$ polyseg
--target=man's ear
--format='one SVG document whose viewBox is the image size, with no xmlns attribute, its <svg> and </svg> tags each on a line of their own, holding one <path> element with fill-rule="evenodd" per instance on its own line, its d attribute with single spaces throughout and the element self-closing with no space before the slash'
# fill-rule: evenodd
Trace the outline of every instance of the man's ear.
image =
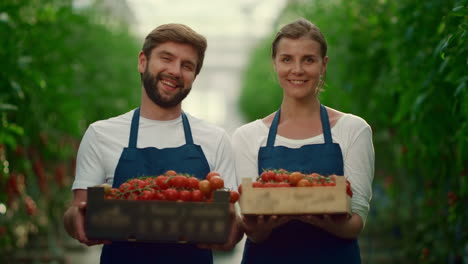
<svg viewBox="0 0 468 264">
<path fill-rule="evenodd" d="M 138 59 L 138 71 L 143 74 L 145 72 L 147 65 L 148 61 L 146 56 L 143 51 L 140 51 Z"/>
</svg>

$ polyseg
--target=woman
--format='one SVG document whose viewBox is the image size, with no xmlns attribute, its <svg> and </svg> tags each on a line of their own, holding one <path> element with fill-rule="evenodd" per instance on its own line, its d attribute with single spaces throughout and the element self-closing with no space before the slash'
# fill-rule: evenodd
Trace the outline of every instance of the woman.
<svg viewBox="0 0 468 264">
<path fill-rule="evenodd" d="M 353 191 L 351 216 L 310 215 L 292 216 L 244 216 L 244 226 L 247 237 L 242 263 L 360 263 L 360 252 L 357 239 L 365 224 L 372 192 L 371 187 L 374 171 L 374 154 L 371 128 L 362 118 L 321 105 L 318 95 L 323 85 L 328 61 L 326 40 L 318 28 L 306 19 L 299 19 L 283 27 L 277 34 L 272 44 L 272 59 L 279 83 L 283 90 L 282 104 L 278 111 L 262 119 L 243 125 L 234 132 L 232 142 L 236 157 L 236 174 L 240 183 L 242 177 L 257 177 L 265 169 L 283 169 L 308 173 L 316 172 L 325 175 L 334 174 L 343 175 L 350 181 Z"/>
</svg>

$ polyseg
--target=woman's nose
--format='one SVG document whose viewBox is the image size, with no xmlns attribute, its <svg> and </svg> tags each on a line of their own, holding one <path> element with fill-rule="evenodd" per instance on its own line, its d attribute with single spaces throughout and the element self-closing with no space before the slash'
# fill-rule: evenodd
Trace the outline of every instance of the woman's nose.
<svg viewBox="0 0 468 264">
<path fill-rule="evenodd" d="M 303 72 L 303 67 L 301 63 L 299 62 L 298 62 L 294 64 L 293 67 L 292 72 L 295 74 L 302 74 Z"/>
</svg>

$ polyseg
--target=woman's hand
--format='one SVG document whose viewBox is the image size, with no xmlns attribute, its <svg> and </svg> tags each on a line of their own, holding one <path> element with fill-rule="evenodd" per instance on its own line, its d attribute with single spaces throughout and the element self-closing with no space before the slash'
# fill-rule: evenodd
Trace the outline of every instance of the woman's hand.
<svg viewBox="0 0 468 264">
<path fill-rule="evenodd" d="M 327 215 L 305 215 L 297 216 L 294 218 L 303 222 L 311 224 L 327 231 L 339 237 L 344 238 L 352 239 L 357 237 L 360 233 L 363 227 L 363 223 L 361 217 L 356 214 L 350 215 L 346 214 L 332 215 L 325 214 Z"/>
<path fill-rule="evenodd" d="M 269 236 L 272 230 L 286 223 L 293 218 L 289 216 L 263 215 L 244 215 L 242 219 L 242 224 L 246 234 L 250 240 L 256 242 L 260 242 L 266 240 Z"/>
</svg>

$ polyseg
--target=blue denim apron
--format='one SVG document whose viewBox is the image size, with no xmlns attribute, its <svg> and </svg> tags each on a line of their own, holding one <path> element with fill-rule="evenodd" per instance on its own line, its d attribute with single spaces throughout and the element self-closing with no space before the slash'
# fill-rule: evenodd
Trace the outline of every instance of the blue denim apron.
<svg viewBox="0 0 468 264">
<path fill-rule="evenodd" d="M 307 224 L 297 220 L 293 220 L 275 229 L 267 240 L 259 243 L 247 239 L 245 246 L 242 263 L 255 263 L 282 264 L 286 263 L 341 264 L 345 263 L 350 264 L 361 263 L 359 246 L 356 239 L 345 239 L 339 238 L 310 224 Z M 258 156 L 258 169 L 259 175 L 265 169 L 277 169 L 281 168 L 291 171 L 300 171 L 306 173 L 315 172 L 324 175 L 336 174 L 343 175 L 343 158 L 339 144 L 333 143 L 328 116 L 325 107 L 321 105 L 320 110 L 322 126 L 325 143 L 308 145 L 293 149 L 282 146 L 274 146 L 280 115 L 280 110 L 278 110 L 270 127 L 266 146 L 260 148 Z"/>
<path fill-rule="evenodd" d="M 208 163 L 200 146 L 194 144 L 189 123 L 186 115 L 182 112 L 182 119 L 185 136 L 186 144 L 180 147 L 159 149 L 153 147 L 141 148 L 137 148 L 137 141 L 139 124 L 140 110 L 138 107 L 134 112 L 130 129 L 129 146 L 123 150 L 114 175 L 113 187 L 116 188 L 129 179 L 144 176 L 160 175 L 169 170 L 174 170 L 178 172 L 191 174 L 200 179 L 204 179 L 206 175 L 210 170 Z M 114 242 L 109 245 L 104 245 L 101 255 L 101 263 L 111 264 L 120 263 L 213 263 L 213 259 L 211 250 L 200 249 L 191 244 L 163 243 Z"/>
</svg>

